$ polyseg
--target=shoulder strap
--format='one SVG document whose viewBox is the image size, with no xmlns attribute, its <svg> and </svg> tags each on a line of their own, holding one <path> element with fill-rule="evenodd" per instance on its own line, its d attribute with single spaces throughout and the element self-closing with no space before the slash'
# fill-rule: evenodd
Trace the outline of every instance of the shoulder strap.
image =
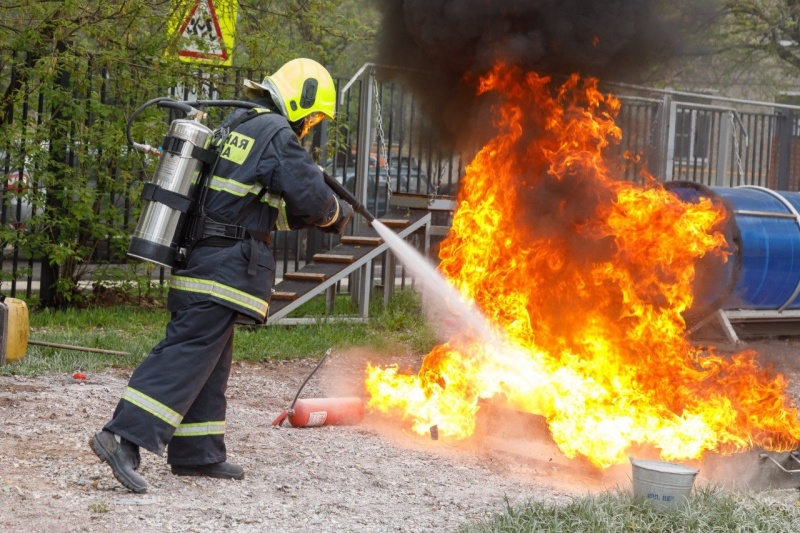
<svg viewBox="0 0 800 533">
<path fill-rule="evenodd" d="M 248 110 L 232 121 L 230 125 L 225 126 L 221 126 L 214 130 L 214 134 L 215 144 L 218 144 L 228 137 L 229 134 L 242 124 L 247 121 L 263 113 L 270 113 L 271 111 L 266 108 L 253 108 Z"/>
</svg>

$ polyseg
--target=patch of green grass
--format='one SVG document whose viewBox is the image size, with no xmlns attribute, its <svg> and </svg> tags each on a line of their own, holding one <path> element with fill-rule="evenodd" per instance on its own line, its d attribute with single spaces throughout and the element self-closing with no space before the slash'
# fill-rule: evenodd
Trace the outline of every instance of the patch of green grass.
<svg viewBox="0 0 800 533">
<path fill-rule="evenodd" d="M 374 312 L 374 317 L 372 325 L 376 331 L 389 332 L 399 340 L 408 345 L 413 353 L 427 353 L 437 344 L 435 332 L 422 309 L 421 297 L 411 289 L 394 293 L 388 305 L 384 309 L 382 299 Z"/>
<path fill-rule="evenodd" d="M 327 308 L 326 298 L 324 295 L 313 298 L 288 315 L 289 318 L 322 317 L 329 315 Z M 334 306 L 332 316 L 355 316 L 358 312 L 358 307 L 351 297 L 345 295 L 338 295 L 334 300 Z"/>
<path fill-rule="evenodd" d="M 504 513 L 482 523 L 462 526 L 459 533 L 510 533 L 540 531 L 601 533 L 636 532 L 670 533 L 685 532 L 779 532 L 800 531 L 800 509 L 796 490 L 752 493 L 727 491 L 715 486 L 707 486 L 697 489 L 685 508 L 672 510 L 659 508 L 647 502 L 635 500 L 630 491 L 619 489 L 577 498 L 564 505 L 542 502 L 533 502 L 517 507 L 508 506 Z"/>
<path fill-rule="evenodd" d="M 419 297 L 411 290 L 397 292 L 387 307 L 378 298 L 372 307 L 370 321 L 363 323 L 337 321 L 336 316 L 353 316 L 355 308 L 348 297 L 337 298 L 334 315 L 324 317 L 325 303 L 312 300 L 300 310 L 301 316 L 319 317 L 314 325 L 237 327 L 234 339 L 234 359 L 257 362 L 272 359 L 319 358 L 330 348 L 366 347 L 378 353 L 427 353 L 434 345 L 434 336 L 424 317 Z M 170 314 L 163 308 L 141 308 L 126 306 L 116 306 L 56 311 L 48 309 L 30 312 L 30 340 L 130 353 L 128 356 L 95 353 L 29 344 L 25 358 L 20 362 L 0 366 L 0 375 L 95 371 L 110 367 L 135 367 L 163 337 Z"/>
<path fill-rule="evenodd" d="M 109 512 L 109 508 L 108 504 L 104 502 L 98 503 L 93 503 L 89 505 L 89 509 L 91 512 L 100 514 Z"/>
</svg>

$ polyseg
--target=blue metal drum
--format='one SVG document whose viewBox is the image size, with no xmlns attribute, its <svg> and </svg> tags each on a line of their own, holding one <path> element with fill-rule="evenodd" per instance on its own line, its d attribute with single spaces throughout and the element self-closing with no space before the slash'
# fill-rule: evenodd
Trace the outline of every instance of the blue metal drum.
<svg viewBox="0 0 800 533">
<path fill-rule="evenodd" d="M 771 310 L 800 309 L 800 214 L 800 192 L 778 192 L 755 186 L 745 186 L 733 188 L 708 187 L 688 182 L 670 182 L 666 187 L 687 202 L 703 196 L 722 202 L 731 216 L 725 231 L 727 240 L 732 247 L 733 257 L 727 264 L 710 264 L 705 274 L 710 286 L 703 286 L 702 276 L 698 275 L 697 292 L 700 296 L 699 306 L 711 311 L 718 309 L 740 309 Z"/>
</svg>

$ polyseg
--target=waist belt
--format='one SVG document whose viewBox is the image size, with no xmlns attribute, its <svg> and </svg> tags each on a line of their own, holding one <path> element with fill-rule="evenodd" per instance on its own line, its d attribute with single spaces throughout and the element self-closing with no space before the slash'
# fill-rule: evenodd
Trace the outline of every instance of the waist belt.
<svg viewBox="0 0 800 533">
<path fill-rule="evenodd" d="M 266 232 L 252 231 L 238 225 L 214 221 L 206 216 L 202 220 L 202 236 L 196 243 L 197 246 L 211 246 L 226 247 L 233 246 L 236 242 L 247 239 L 251 241 L 250 252 L 250 259 L 248 264 L 247 273 L 252 276 L 256 275 L 259 253 L 258 248 L 253 245 L 253 240 L 260 240 L 271 246 L 271 234 Z"/>
<path fill-rule="evenodd" d="M 207 217 L 203 221 L 202 236 L 199 244 L 214 246 L 232 246 L 236 241 L 246 239 L 252 239 L 262 241 L 271 246 L 271 234 L 267 232 L 253 231 L 239 225 L 222 223 L 214 221 Z"/>
</svg>

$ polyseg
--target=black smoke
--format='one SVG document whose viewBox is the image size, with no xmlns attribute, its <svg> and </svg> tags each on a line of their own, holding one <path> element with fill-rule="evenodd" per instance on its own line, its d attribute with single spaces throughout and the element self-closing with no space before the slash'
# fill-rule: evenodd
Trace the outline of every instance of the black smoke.
<svg viewBox="0 0 800 533">
<path fill-rule="evenodd" d="M 440 141 L 460 145 L 469 140 L 468 133 L 479 133 L 490 119 L 480 98 L 475 97 L 475 79 L 499 61 L 556 78 L 576 73 L 609 81 L 637 83 L 650 78 L 654 67 L 687 54 L 696 54 L 699 39 L 718 14 L 713 0 L 378 0 L 383 16 L 378 36 L 378 63 L 398 67 L 384 72 L 408 83 L 422 102 L 423 110 L 439 131 Z"/>
</svg>

